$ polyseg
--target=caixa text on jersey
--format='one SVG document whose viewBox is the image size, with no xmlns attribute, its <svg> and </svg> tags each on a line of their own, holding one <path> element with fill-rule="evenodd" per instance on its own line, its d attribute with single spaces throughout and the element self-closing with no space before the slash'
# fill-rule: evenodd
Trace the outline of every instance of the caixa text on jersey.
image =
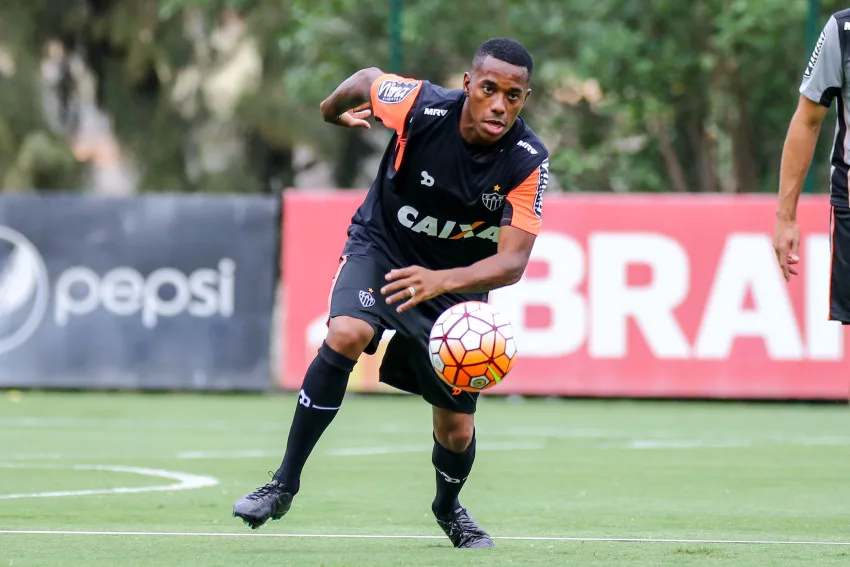
<svg viewBox="0 0 850 567">
<path fill-rule="evenodd" d="M 484 221 L 477 221 L 470 223 L 462 223 L 450 220 L 443 220 L 430 216 L 425 216 L 419 219 L 420 211 L 410 206 L 404 206 L 399 209 L 397 216 L 400 224 L 412 231 L 443 239 L 457 240 L 474 237 L 498 242 L 500 228 L 496 226 L 484 226 Z"/>
</svg>

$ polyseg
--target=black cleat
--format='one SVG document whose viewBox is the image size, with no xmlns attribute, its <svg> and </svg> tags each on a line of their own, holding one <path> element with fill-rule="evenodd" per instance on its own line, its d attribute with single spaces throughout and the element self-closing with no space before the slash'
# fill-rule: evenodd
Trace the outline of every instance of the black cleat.
<svg viewBox="0 0 850 567">
<path fill-rule="evenodd" d="M 477 523 L 468 512 L 465 508 L 459 508 L 450 514 L 445 516 L 435 516 L 437 523 L 443 530 L 456 548 L 494 548 L 494 543 L 490 537 Z"/>
<path fill-rule="evenodd" d="M 275 480 L 271 481 L 253 492 L 236 501 L 233 508 L 233 516 L 240 518 L 253 529 L 257 529 L 270 519 L 278 520 L 290 510 L 293 496 L 284 485 Z"/>
</svg>

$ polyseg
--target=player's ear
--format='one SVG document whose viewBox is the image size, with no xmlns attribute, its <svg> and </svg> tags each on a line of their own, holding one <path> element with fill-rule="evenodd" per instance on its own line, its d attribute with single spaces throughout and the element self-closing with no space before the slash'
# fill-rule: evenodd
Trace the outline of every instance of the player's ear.
<svg viewBox="0 0 850 567">
<path fill-rule="evenodd" d="M 532 91 L 531 89 L 526 89 L 526 91 L 524 97 L 523 104 L 525 104 L 530 96 Z"/>
<path fill-rule="evenodd" d="M 466 96 L 470 96 L 469 87 L 471 80 L 471 76 L 469 72 L 465 72 L 464 74 L 463 81 L 463 89 L 466 95 Z"/>
</svg>

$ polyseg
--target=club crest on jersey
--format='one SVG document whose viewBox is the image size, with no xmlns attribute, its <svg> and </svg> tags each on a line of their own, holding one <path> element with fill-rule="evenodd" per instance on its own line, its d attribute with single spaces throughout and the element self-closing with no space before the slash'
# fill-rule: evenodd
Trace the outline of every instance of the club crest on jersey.
<svg viewBox="0 0 850 567">
<path fill-rule="evenodd" d="M 359 300 L 361 304 L 364 308 L 368 308 L 373 306 L 375 302 L 373 295 L 369 292 L 361 290 L 359 292 Z"/>
<path fill-rule="evenodd" d="M 377 93 L 377 99 L 381 102 L 388 104 L 398 104 L 408 97 L 418 86 L 418 82 L 402 81 L 391 79 L 386 79 L 378 86 Z"/>
<path fill-rule="evenodd" d="M 487 209 L 491 211 L 497 211 L 503 204 L 505 199 L 504 195 L 499 193 L 501 189 L 500 185 L 495 185 L 492 190 L 492 192 L 482 194 L 482 202 Z"/>
</svg>

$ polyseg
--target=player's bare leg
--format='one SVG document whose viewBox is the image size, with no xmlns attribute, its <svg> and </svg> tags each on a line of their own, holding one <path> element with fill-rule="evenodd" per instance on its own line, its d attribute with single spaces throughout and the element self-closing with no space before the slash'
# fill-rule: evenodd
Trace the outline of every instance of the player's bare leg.
<svg viewBox="0 0 850 567">
<path fill-rule="evenodd" d="M 305 375 L 289 434 L 285 455 L 281 465 L 271 481 L 253 492 L 240 499 L 234 504 L 233 515 L 240 518 L 253 529 L 257 529 L 269 519 L 278 520 L 289 510 L 293 498 L 300 488 L 300 476 L 307 459 L 321 436 L 340 409 L 347 385 L 349 375 L 360 355 L 372 339 L 374 331 L 370 324 L 356 318 L 340 316 L 331 320 L 327 337 Z"/>
<path fill-rule="evenodd" d="M 475 438 L 474 415 L 455 412 L 433 407 L 434 444 L 432 455 L 432 462 L 436 471 L 437 492 L 432 507 L 437 522 L 456 547 L 463 548 L 493 548 L 492 540 L 459 502 L 458 496 L 471 471 L 475 456 Z"/>
</svg>

